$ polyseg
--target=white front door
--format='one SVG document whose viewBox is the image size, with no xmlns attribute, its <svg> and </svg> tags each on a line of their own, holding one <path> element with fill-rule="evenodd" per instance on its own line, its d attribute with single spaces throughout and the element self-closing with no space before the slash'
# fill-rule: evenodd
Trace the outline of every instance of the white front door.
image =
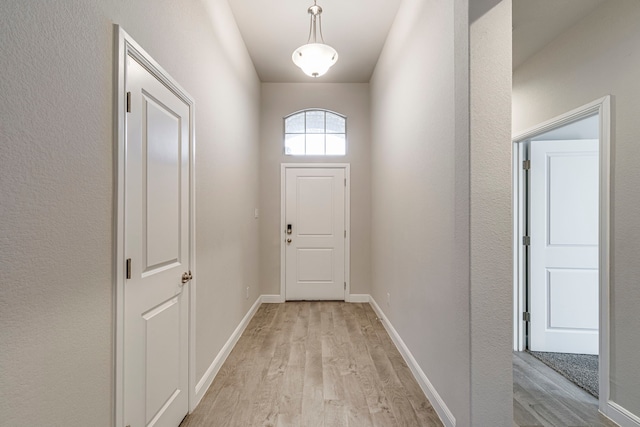
<svg viewBox="0 0 640 427">
<path fill-rule="evenodd" d="M 285 168 L 285 227 L 283 235 L 285 240 L 285 278 L 286 300 L 345 300 L 345 243 L 346 239 L 345 216 L 345 168 Z"/>
<path fill-rule="evenodd" d="M 599 181 L 598 140 L 567 140 L 563 141 L 532 141 L 530 151 L 531 166 L 530 173 L 530 301 L 531 325 L 529 349 L 536 351 L 591 354 L 598 354 L 599 302 L 598 250 L 599 222 Z"/>
<path fill-rule="evenodd" d="M 131 260 L 130 277 L 124 283 L 124 421 L 132 427 L 155 426 L 177 427 L 188 412 L 188 281 L 184 286 L 181 280 L 183 273 L 190 271 L 189 228 L 190 166 L 189 106 L 164 85 L 134 59 L 128 56 L 126 70 L 126 89 L 130 94 L 130 112 L 126 114 L 125 223 L 125 257 Z"/>
</svg>

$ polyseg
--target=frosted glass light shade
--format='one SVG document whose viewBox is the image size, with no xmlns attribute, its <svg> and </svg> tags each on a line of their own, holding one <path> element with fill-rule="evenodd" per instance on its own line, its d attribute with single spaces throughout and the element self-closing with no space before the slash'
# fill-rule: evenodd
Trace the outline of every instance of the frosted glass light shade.
<svg viewBox="0 0 640 427">
<path fill-rule="evenodd" d="M 295 50 L 292 55 L 292 59 L 295 65 L 301 68 L 304 73 L 312 77 L 318 77 L 323 75 L 337 62 L 338 56 L 337 51 L 330 46 L 320 43 L 310 43 L 302 46 Z"/>
</svg>

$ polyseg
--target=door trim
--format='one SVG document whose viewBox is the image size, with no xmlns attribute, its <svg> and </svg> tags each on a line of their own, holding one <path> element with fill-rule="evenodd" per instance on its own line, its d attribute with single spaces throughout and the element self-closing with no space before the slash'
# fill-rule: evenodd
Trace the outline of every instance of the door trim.
<svg viewBox="0 0 640 427">
<path fill-rule="evenodd" d="M 114 78 L 116 82 L 114 86 L 114 163 L 114 239 L 115 243 L 114 254 L 114 355 L 114 420 L 115 427 L 124 427 L 124 317 L 125 251 L 125 156 L 126 130 L 125 126 L 126 110 L 126 60 L 128 56 L 133 57 L 189 107 L 189 134 L 190 144 L 189 153 L 190 180 L 189 205 L 190 212 L 189 225 L 189 235 L 190 269 L 194 277 L 183 289 L 188 293 L 189 327 L 188 338 L 189 389 L 188 396 L 190 413 L 195 407 L 195 321 L 196 285 L 197 279 L 195 257 L 195 125 L 195 104 L 192 97 L 138 44 L 118 25 L 114 23 Z"/>
<path fill-rule="evenodd" d="M 524 229 L 524 215 L 527 208 L 524 200 L 526 183 L 522 169 L 522 162 L 525 158 L 521 143 L 535 136 L 596 113 L 599 115 L 599 275 L 599 408 L 606 416 L 614 412 L 609 393 L 610 359 L 610 228 L 611 143 L 611 96 L 608 95 L 537 125 L 517 135 L 512 139 L 513 173 L 513 214 L 514 308 L 514 340 L 513 347 L 516 352 L 525 350 L 524 322 L 521 315 L 525 310 L 525 280 L 528 274 L 525 270 L 525 252 L 522 247 L 521 237 Z"/>
<path fill-rule="evenodd" d="M 350 188 L 351 184 L 350 173 L 350 164 L 346 163 L 281 163 L 281 214 L 280 229 L 282 233 L 286 227 L 285 213 L 286 209 L 285 185 L 286 183 L 286 170 L 304 168 L 311 169 L 315 168 L 330 169 L 344 169 L 346 182 L 345 191 L 345 227 L 346 231 L 345 248 L 345 275 L 346 287 L 344 295 L 345 302 L 350 302 Z M 286 278 L 285 255 L 286 246 L 284 238 L 281 238 L 280 243 L 281 252 L 280 257 L 281 264 L 280 269 L 280 302 L 285 302 Z"/>
</svg>

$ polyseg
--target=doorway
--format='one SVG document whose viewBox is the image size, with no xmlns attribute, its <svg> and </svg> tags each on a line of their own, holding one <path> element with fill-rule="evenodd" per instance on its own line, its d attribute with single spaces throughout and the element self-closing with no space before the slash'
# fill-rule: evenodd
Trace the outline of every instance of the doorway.
<svg viewBox="0 0 640 427">
<path fill-rule="evenodd" d="M 282 232 L 281 253 L 281 293 L 284 300 L 340 300 L 345 301 L 348 294 L 349 260 L 349 165 L 309 164 L 282 164 L 282 211 L 281 228 Z"/>
<path fill-rule="evenodd" d="M 572 370 L 592 367 L 593 357 L 601 356 L 589 379 L 577 378 L 578 384 L 604 400 L 608 389 L 608 335 L 609 167 L 609 98 L 606 97 L 537 126 L 514 139 L 513 161 L 514 195 L 514 351 L 528 351 L 572 380 Z"/>
</svg>

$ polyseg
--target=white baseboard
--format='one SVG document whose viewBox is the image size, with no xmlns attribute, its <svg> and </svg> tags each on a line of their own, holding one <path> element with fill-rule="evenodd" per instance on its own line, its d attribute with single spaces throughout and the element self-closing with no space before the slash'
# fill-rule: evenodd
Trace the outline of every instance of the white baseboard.
<svg viewBox="0 0 640 427">
<path fill-rule="evenodd" d="M 284 299 L 280 296 L 282 295 L 262 295 L 261 298 L 262 303 L 284 303 Z"/>
<path fill-rule="evenodd" d="M 351 294 L 346 296 L 346 302 L 357 303 L 368 303 L 370 300 L 370 294 Z M 284 298 L 279 295 L 276 294 L 272 295 L 262 295 L 261 298 L 262 303 L 281 303 L 285 302 Z"/>
<path fill-rule="evenodd" d="M 349 294 L 351 295 L 347 295 L 347 299 L 346 302 L 355 303 L 369 303 L 370 301 L 370 295 L 368 294 Z"/>
<path fill-rule="evenodd" d="M 640 417 L 630 412 L 616 403 L 609 401 L 606 406 L 605 410 L 603 413 L 604 415 L 616 423 L 621 427 L 640 427 Z"/>
<path fill-rule="evenodd" d="M 198 382 L 195 389 L 195 403 L 192 408 L 192 411 L 198 405 L 209 388 L 217 374 L 244 331 L 252 318 L 262 303 L 262 297 L 261 295 L 252 306 L 231 335 L 202 377 Z"/>
<path fill-rule="evenodd" d="M 382 322 L 385 328 L 409 367 L 421 388 L 423 392 L 431 403 L 440 418 L 446 427 L 455 427 L 456 423 L 455 418 L 421 368 L 397 332 L 391 324 L 373 297 L 370 296 L 370 304 Z"/>
</svg>

